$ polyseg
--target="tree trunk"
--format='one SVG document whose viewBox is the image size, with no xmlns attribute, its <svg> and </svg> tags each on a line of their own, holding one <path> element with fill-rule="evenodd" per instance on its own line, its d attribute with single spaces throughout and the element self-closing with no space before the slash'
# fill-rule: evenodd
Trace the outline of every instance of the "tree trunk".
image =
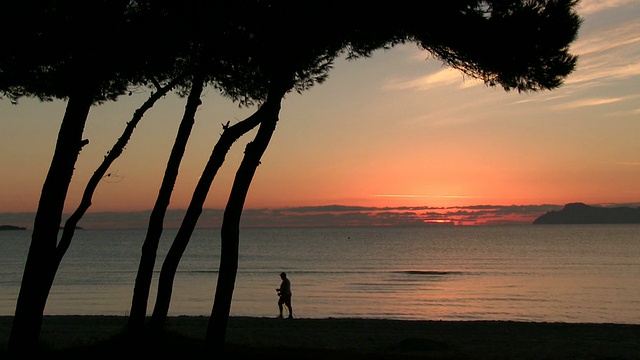
<svg viewBox="0 0 640 360">
<path fill-rule="evenodd" d="M 221 232 L 221 252 L 219 270 L 214 302 L 205 337 L 206 346 L 214 355 L 222 355 L 226 335 L 226 331 L 238 266 L 239 246 L 239 234 L 240 220 L 247 194 L 255 172 L 275 130 L 281 105 L 281 101 L 288 88 L 270 92 L 266 102 L 262 106 L 266 112 L 254 141 L 247 145 L 243 159 L 237 171 L 224 214 Z"/>
<path fill-rule="evenodd" d="M 195 122 L 195 114 L 201 102 L 200 98 L 204 85 L 204 79 L 201 72 L 193 77 L 191 90 L 185 106 L 185 110 L 179 128 L 168 162 L 156 202 L 150 216 L 146 237 L 143 244 L 141 256 L 135 284 L 128 324 L 128 329 L 131 334 L 139 333 L 143 330 L 146 316 L 147 305 L 158 246 L 163 229 L 164 219 L 178 174 L 181 161 L 192 129 Z"/>
<path fill-rule="evenodd" d="M 78 223 L 92 204 L 92 197 L 99 183 L 102 179 L 112 163 L 120 156 L 131 137 L 135 128 L 146 112 L 161 98 L 165 95 L 176 85 L 180 78 L 177 78 L 165 86 L 157 89 L 157 91 L 150 96 L 139 109 L 136 110 L 130 122 L 128 122 L 122 135 L 107 154 L 101 164 L 96 170 L 88 182 L 79 205 L 75 212 L 66 221 L 62 235 L 56 250 L 56 257 L 55 261 L 56 271 L 59 266 L 62 259 L 69 247 L 75 232 Z"/>
<path fill-rule="evenodd" d="M 51 165 L 43 186 L 35 219 L 31 242 L 25 266 L 8 345 L 8 349 L 11 354 L 18 357 L 27 356 L 37 348 L 46 303 L 56 271 L 55 261 L 57 241 L 65 200 L 79 153 L 86 142 L 81 139 L 92 102 L 91 90 L 74 95 L 69 98 L 59 133 Z"/>
<path fill-rule="evenodd" d="M 150 324 L 153 331 L 161 330 L 167 317 L 171 299 L 174 279 L 180 261 L 195 228 L 211 185 L 218 171 L 224 162 L 226 155 L 235 141 L 259 124 L 264 111 L 259 110 L 246 119 L 230 127 L 225 126 L 222 135 L 214 147 L 208 161 L 195 189 L 181 225 L 163 263 L 159 278 L 156 300 Z"/>
</svg>

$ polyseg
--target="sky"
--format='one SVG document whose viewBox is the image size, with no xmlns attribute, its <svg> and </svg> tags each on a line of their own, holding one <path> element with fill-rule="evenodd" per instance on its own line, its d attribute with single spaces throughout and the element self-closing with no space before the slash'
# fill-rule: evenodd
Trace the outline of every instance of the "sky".
<svg viewBox="0 0 640 360">
<path fill-rule="evenodd" d="M 278 126 L 254 178 L 245 205 L 244 224 L 325 225 L 382 225 L 451 222 L 461 225 L 530 222 L 538 215 L 573 201 L 605 206 L 640 206 L 640 3 L 636 0 L 582 1 L 577 9 L 584 22 L 570 52 L 579 56 L 577 68 L 559 89 L 534 93 L 506 92 L 460 74 L 412 44 L 374 53 L 371 58 L 352 61 L 338 59 L 327 81 L 303 93 L 289 93 L 283 101 Z M 79 225 L 102 227 L 144 226 L 156 198 L 186 100 L 170 94 L 144 115 L 125 150 L 97 188 L 90 211 Z M 16 106 L 6 99 L 0 100 L 0 222 L 31 227 L 44 180 L 49 167 L 65 106 L 64 101 L 44 102 L 22 98 Z M 239 107 L 210 88 L 205 91 L 171 201 L 167 225 L 179 224 L 181 211 L 188 206 L 194 187 L 222 130 L 222 124 L 240 122 L 256 109 Z M 75 211 L 88 180 L 120 135 L 136 108 L 149 96 L 148 90 L 140 88 L 114 102 L 92 107 L 83 136 L 89 141 L 80 154 L 65 206 L 65 214 Z M 211 188 L 200 225 L 217 226 L 245 145 L 256 133 L 250 133 L 235 143 Z"/>
</svg>

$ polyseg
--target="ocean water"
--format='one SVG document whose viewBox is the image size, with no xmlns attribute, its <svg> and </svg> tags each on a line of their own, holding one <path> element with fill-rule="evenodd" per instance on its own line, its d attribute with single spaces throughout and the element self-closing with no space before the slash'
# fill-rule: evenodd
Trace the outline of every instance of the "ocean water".
<svg viewBox="0 0 640 360">
<path fill-rule="evenodd" d="M 292 283 L 294 316 L 304 318 L 348 317 L 424 320 L 503 320 L 549 322 L 640 324 L 640 225 L 515 225 L 493 226 L 433 226 L 419 227 L 264 228 L 241 229 L 239 268 L 230 315 L 268 317 L 278 314 L 276 288 L 280 284 L 279 272 L 286 271 Z M 44 313 L 52 315 L 128 315 L 145 230 L 78 230 L 59 270 Z M 209 315 L 212 307 L 219 261 L 220 239 L 219 229 L 197 229 L 194 234 L 181 263 L 175 280 L 170 315 Z M 13 315 L 32 231 L 0 231 L 0 315 Z M 166 229 L 160 245 L 148 311 L 152 312 L 159 268 L 176 230 Z"/>
</svg>

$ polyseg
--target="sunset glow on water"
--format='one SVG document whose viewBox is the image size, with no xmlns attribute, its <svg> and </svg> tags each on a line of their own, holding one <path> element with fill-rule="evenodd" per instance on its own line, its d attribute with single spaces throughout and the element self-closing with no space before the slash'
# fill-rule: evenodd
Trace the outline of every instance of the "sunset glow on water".
<svg viewBox="0 0 640 360">
<path fill-rule="evenodd" d="M 419 227 L 377 227 L 242 229 L 239 264 L 231 315 L 268 317 L 277 315 L 277 297 L 274 289 L 279 285 L 279 273 L 286 270 L 292 283 L 294 315 L 309 318 L 344 317 L 450 320 L 506 320 L 617 323 L 640 323 L 640 282 L 640 226 L 636 225 L 541 226 L 537 225 L 460 227 L 447 225 Z M 85 230 L 79 232 L 61 266 L 47 304 L 46 314 L 85 314 L 126 315 L 129 310 L 141 244 L 144 238 L 144 230 Z M 219 258 L 219 230 L 200 229 L 196 231 L 177 271 L 170 315 L 208 315 L 211 310 Z M 13 314 L 29 240 L 29 232 L 1 232 L 0 251 L 5 255 L 1 258 L 0 315 Z M 149 314 L 152 310 L 158 271 L 174 230 L 165 230 L 158 258 Z"/>
</svg>

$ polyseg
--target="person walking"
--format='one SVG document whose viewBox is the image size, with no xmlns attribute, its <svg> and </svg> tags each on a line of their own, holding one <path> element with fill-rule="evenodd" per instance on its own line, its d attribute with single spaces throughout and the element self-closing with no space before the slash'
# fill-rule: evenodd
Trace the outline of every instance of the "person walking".
<svg viewBox="0 0 640 360">
<path fill-rule="evenodd" d="M 282 280 L 279 288 L 276 289 L 277 293 L 279 297 L 278 304 L 279 310 L 279 314 L 278 318 L 283 318 L 283 304 L 287 307 L 289 314 L 288 318 L 292 319 L 293 315 L 291 301 L 292 295 L 291 288 L 291 284 L 285 272 L 279 273 Z"/>
</svg>

